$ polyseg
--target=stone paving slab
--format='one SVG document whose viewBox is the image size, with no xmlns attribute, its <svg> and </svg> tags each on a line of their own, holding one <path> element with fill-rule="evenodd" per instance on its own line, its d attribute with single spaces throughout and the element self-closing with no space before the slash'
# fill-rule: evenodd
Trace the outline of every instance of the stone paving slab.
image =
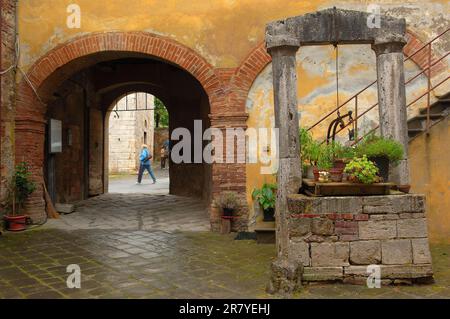
<svg viewBox="0 0 450 319">
<path fill-rule="evenodd" d="M 186 232 L 103 230 L 81 230 L 40 229 L 18 234 L 8 234 L 0 238 L 0 298 L 206 298 L 273 298 L 265 293 L 265 288 L 269 275 L 269 266 L 275 255 L 275 247 L 271 245 L 257 245 L 255 241 L 235 241 L 233 235 L 225 236 L 207 232 Z M 436 283 L 431 285 L 384 287 L 380 289 L 369 289 L 363 286 L 336 284 L 309 284 L 294 298 L 450 298 L 450 245 L 432 246 Z M 73 263 L 78 264 L 82 272 L 81 289 L 68 289 L 66 285 L 66 266 Z"/>
<path fill-rule="evenodd" d="M 233 234 L 223 235 L 209 232 L 209 223 L 204 204 L 199 200 L 166 195 L 130 194 L 108 194 L 79 203 L 75 213 L 62 216 L 60 220 L 53 220 L 44 226 L 23 233 L 7 233 L 0 237 L 0 298 L 219 298 L 274 298 L 264 292 L 269 278 L 269 268 L 276 255 L 275 245 L 259 245 L 254 241 L 236 241 Z M 337 284 L 309 284 L 294 298 L 450 298 L 450 245 L 430 245 L 436 282 L 432 285 L 383 287 L 379 289 L 369 289 L 364 286 Z M 71 264 L 79 264 L 82 274 L 81 289 L 68 289 L 66 267 Z"/>
<path fill-rule="evenodd" d="M 115 229 L 132 230 L 199 231 L 209 231 L 210 225 L 208 212 L 205 204 L 200 200 L 191 198 L 169 195 L 127 194 L 106 194 L 77 203 L 75 212 L 67 215 L 62 215 L 62 218 L 55 220 L 49 220 L 45 227 L 69 230 L 78 229 Z"/>
</svg>

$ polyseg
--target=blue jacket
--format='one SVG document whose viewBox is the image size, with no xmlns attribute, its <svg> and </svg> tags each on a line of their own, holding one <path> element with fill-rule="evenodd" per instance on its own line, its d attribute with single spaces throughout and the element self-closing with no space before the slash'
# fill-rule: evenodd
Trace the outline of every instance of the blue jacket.
<svg viewBox="0 0 450 319">
<path fill-rule="evenodd" d="M 150 165 L 150 160 L 148 160 L 144 162 L 145 159 L 149 157 L 149 153 L 148 149 L 144 148 L 141 153 L 139 159 L 140 157 L 140 160 L 141 164 L 146 165 Z"/>
</svg>

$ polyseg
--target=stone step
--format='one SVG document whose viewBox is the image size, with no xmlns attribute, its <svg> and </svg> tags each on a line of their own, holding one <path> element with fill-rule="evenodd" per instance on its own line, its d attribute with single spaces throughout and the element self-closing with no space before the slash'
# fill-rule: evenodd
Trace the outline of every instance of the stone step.
<svg viewBox="0 0 450 319">
<path fill-rule="evenodd" d="M 259 244 L 275 244 L 276 240 L 276 233 L 275 222 L 261 222 L 256 225 L 255 230 L 257 242 Z"/>
</svg>

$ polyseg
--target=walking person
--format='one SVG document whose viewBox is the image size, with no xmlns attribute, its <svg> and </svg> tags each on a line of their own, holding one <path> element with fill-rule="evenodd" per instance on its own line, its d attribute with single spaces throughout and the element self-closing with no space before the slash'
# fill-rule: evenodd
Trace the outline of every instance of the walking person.
<svg viewBox="0 0 450 319">
<path fill-rule="evenodd" d="M 140 160 L 140 164 L 137 184 L 141 184 L 143 175 L 145 171 L 146 169 L 152 179 L 154 185 L 156 182 L 156 178 L 152 169 L 151 164 L 151 160 L 152 156 L 149 151 L 147 145 L 143 144 L 142 146 L 142 150 L 139 158 Z"/>
<path fill-rule="evenodd" d="M 161 163 L 161 169 L 165 169 L 166 166 L 167 156 L 166 150 L 163 146 L 160 151 Z"/>
</svg>

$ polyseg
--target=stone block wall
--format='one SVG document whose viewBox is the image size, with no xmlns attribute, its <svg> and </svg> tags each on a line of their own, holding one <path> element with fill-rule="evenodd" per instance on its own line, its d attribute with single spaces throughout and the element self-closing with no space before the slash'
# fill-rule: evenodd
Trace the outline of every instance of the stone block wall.
<svg viewBox="0 0 450 319">
<path fill-rule="evenodd" d="M 290 195 L 288 199 L 289 221 L 289 257 L 292 261 L 300 263 L 304 266 L 303 282 L 324 281 L 341 281 L 349 283 L 366 283 L 368 265 L 380 265 L 382 283 L 386 284 L 430 278 L 433 274 L 429 247 L 425 209 L 425 198 L 421 195 L 402 195 L 351 197 L 309 197 L 302 195 Z"/>
</svg>

